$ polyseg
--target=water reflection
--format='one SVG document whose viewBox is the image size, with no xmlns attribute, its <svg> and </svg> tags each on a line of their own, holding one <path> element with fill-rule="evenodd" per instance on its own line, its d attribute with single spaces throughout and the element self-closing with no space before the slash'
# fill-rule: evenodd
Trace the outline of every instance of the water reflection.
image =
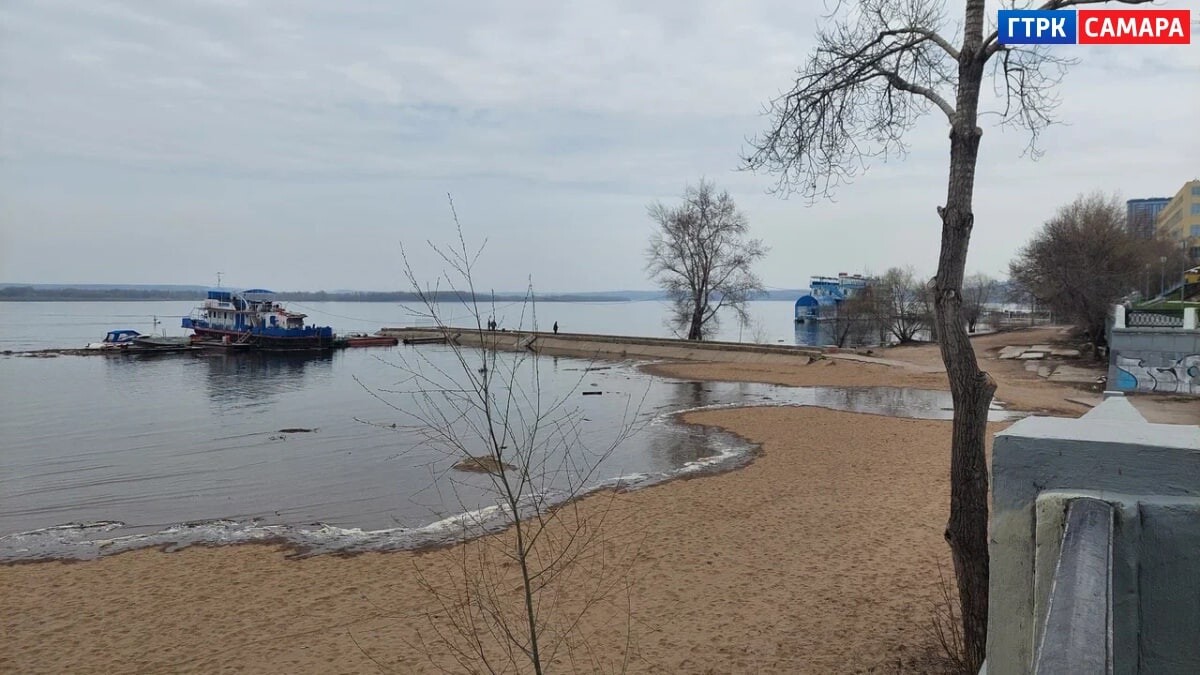
<svg viewBox="0 0 1200 675">
<path fill-rule="evenodd" d="M 936 419 L 953 414 L 952 400 L 949 393 L 898 387 L 866 387 L 856 388 L 816 387 L 811 389 L 812 399 L 811 405 L 839 410 L 887 415 L 888 416 Z"/>
<path fill-rule="evenodd" d="M 839 345 L 845 347 L 874 346 L 881 343 L 879 325 L 873 322 L 857 322 L 852 326 L 847 327 L 844 323 L 835 320 L 825 321 L 810 321 L 796 323 L 794 330 L 795 345 L 822 346 Z"/>
<path fill-rule="evenodd" d="M 836 344 L 835 332 L 833 322 L 807 321 L 803 323 L 795 323 L 795 345 L 822 346 Z"/>
<path fill-rule="evenodd" d="M 672 425 L 652 435 L 649 442 L 649 454 L 657 466 L 665 468 L 677 467 L 718 453 L 713 446 L 712 430 L 701 427 L 676 425 Z M 664 402 L 662 408 L 673 411 L 705 407 L 717 403 L 709 383 L 701 382 L 672 382 L 673 390 Z"/>
<path fill-rule="evenodd" d="M 842 322 L 836 320 L 818 321 L 810 321 L 796 323 L 794 329 L 794 340 L 796 345 L 815 346 L 870 347 L 886 343 L 891 344 L 896 342 L 895 337 L 883 326 L 876 322 L 857 322 L 852 326 L 848 327 Z M 913 339 L 919 341 L 931 341 L 931 334 L 926 328 L 914 333 Z"/>
<path fill-rule="evenodd" d="M 314 379 L 321 379 L 331 377 L 334 354 L 327 352 L 259 352 L 237 353 L 211 352 L 199 358 L 204 365 L 206 390 L 211 402 L 220 407 L 242 405 L 264 405 L 272 402 L 285 392 L 299 391 L 310 385 Z"/>
</svg>

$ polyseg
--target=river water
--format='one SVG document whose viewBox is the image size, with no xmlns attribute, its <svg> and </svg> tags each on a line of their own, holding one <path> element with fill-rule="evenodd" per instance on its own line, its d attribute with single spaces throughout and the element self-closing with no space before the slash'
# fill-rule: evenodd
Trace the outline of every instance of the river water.
<svg viewBox="0 0 1200 675">
<path fill-rule="evenodd" d="M 463 389 L 487 376 L 501 397 L 513 390 L 525 424 L 537 416 L 544 420 L 533 443 L 513 442 L 514 448 L 530 447 L 530 462 L 543 468 L 537 492 L 552 500 L 579 490 L 617 482 L 638 486 L 744 459 L 753 448 L 731 434 L 674 423 L 675 412 L 708 406 L 797 404 L 911 417 L 946 419 L 951 415 L 947 393 L 883 388 L 792 388 L 742 383 L 697 383 L 650 377 L 630 363 L 595 363 L 578 359 L 498 354 L 481 374 L 483 353 L 433 346 L 342 350 L 322 355 L 192 353 L 35 358 L 16 354 L 0 356 L 0 560 L 94 556 L 146 545 L 230 542 L 282 538 L 318 551 L 404 548 L 462 534 L 461 513 L 484 513 L 497 502 L 487 476 L 452 469 L 461 454 L 430 437 L 428 422 L 450 420 L 466 451 L 482 455 L 485 447 L 454 408 Z M 113 328 L 140 327 L 139 316 L 170 316 L 170 303 L 13 303 L 1 307 L 0 337 L 7 347 L 77 347 Z M 373 305 L 341 304 L 324 309 L 362 322 L 335 324 L 339 330 L 370 330 L 406 322 Z M 589 331 L 613 327 L 588 312 L 596 307 L 556 306 L 559 323 Z"/>
</svg>

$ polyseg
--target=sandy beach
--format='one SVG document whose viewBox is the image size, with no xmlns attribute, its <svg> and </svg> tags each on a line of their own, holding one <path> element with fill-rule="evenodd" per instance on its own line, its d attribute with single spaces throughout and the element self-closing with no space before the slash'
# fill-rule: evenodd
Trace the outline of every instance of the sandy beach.
<svg viewBox="0 0 1200 675">
<path fill-rule="evenodd" d="M 949 422 L 913 420 L 795 407 L 712 410 L 685 415 L 688 423 L 719 426 L 761 445 L 761 453 L 747 467 L 631 492 L 596 494 L 564 508 L 564 530 L 547 534 L 548 551 L 578 522 L 591 544 L 569 573 L 550 580 L 543 594 L 547 617 L 566 618 L 587 605 L 585 619 L 563 640 L 551 632 L 553 672 L 752 673 L 880 673 L 937 671 L 936 648 L 928 632 L 940 596 L 939 567 L 949 572 L 948 551 L 941 537 L 948 510 Z M 292 673 L 465 672 L 454 655 L 453 597 L 461 597 L 463 573 L 481 560 L 498 561 L 514 535 L 510 532 L 448 548 L 422 552 L 296 558 L 283 548 L 264 545 L 188 549 L 172 553 L 144 550 L 82 563 L 56 562 L 0 566 L 0 671 L 18 673 L 147 673 L 204 672 Z M 836 358 L 791 366 L 692 362 L 657 364 L 653 371 L 674 377 L 800 384 L 913 386 L 945 389 L 935 346 L 883 349 L 877 356 L 903 364 Z M 1040 379 L 1021 366 L 989 357 L 1002 344 L 1026 344 L 1055 338 L 1058 332 L 1042 330 L 978 338 L 977 351 L 1000 385 L 996 396 L 1013 408 L 1074 416 L 1086 411 L 1090 393 Z M 520 609 L 514 565 L 498 563 L 486 581 L 509 611 Z M 1145 399 L 1138 405 L 1163 421 L 1200 422 L 1193 402 Z"/>
</svg>

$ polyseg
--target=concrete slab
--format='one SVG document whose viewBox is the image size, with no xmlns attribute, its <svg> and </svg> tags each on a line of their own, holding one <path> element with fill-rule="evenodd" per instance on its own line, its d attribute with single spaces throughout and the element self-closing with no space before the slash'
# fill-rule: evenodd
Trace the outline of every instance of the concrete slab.
<svg viewBox="0 0 1200 675">
<path fill-rule="evenodd" d="M 1092 383 L 1096 382 L 1098 378 L 1104 375 L 1103 371 L 1067 365 L 1061 365 L 1056 368 L 1053 373 L 1048 379 L 1058 382 L 1081 383 Z"/>
<path fill-rule="evenodd" d="M 1024 360 L 1032 360 L 1043 359 L 1046 353 L 1038 351 L 1028 351 L 1024 353 L 1018 358 Z"/>
<path fill-rule="evenodd" d="M 1081 350 L 1069 348 L 1057 348 L 1049 350 L 1052 356 L 1066 358 L 1077 358 L 1081 356 Z"/>
<path fill-rule="evenodd" d="M 1034 345 L 1031 349 L 1035 351 L 1048 352 L 1052 351 L 1054 348 L 1050 345 Z"/>
<path fill-rule="evenodd" d="M 1023 346 L 1005 346 L 1000 351 L 998 357 L 1000 359 L 1012 359 L 1020 357 L 1029 347 Z"/>
<path fill-rule="evenodd" d="M 1054 370 L 1054 366 L 1044 365 L 1037 368 L 1037 374 L 1041 377 L 1046 378 L 1050 378 L 1055 369 Z"/>
</svg>

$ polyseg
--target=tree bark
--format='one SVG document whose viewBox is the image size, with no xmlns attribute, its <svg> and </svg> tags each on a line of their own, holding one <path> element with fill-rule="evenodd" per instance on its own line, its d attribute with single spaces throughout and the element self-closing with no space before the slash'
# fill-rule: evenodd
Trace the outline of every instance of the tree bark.
<svg viewBox="0 0 1200 675">
<path fill-rule="evenodd" d="M 950 166 L 946 204 L 939 212 L 942 220 L 941 251 L 935 285 L 935 322 L 942 359 L 947 372 L 954 408 L 951 454 L 951 486 L 950 517 L 944 534 L 951 548 L 962 610 L 964 643 L 972 672 L 979 670 L 986 649 L 989 571 L 988 546 L 988 470 L 985 454 L 988 409 L 995 389 L 994 379 L 980 370 L 961 315 L 963 282 L 970 235 L 973 227 L 973 189 L 981 132 L 977 125 L 978 100 L 984 65 L 981 53 L 984 0 L 972 0 L 967 6 L 963 48 L 960 52 L 957 106 L 950 134 Z"/>
<path fill-rule="evenodd" d="M 702 340 L 703 334 L 703 306 L 699 299 L 694 302 L 694 308 L 690 323 L 688 335 L 687 339 L 698 341 Z"/>
</svg>

